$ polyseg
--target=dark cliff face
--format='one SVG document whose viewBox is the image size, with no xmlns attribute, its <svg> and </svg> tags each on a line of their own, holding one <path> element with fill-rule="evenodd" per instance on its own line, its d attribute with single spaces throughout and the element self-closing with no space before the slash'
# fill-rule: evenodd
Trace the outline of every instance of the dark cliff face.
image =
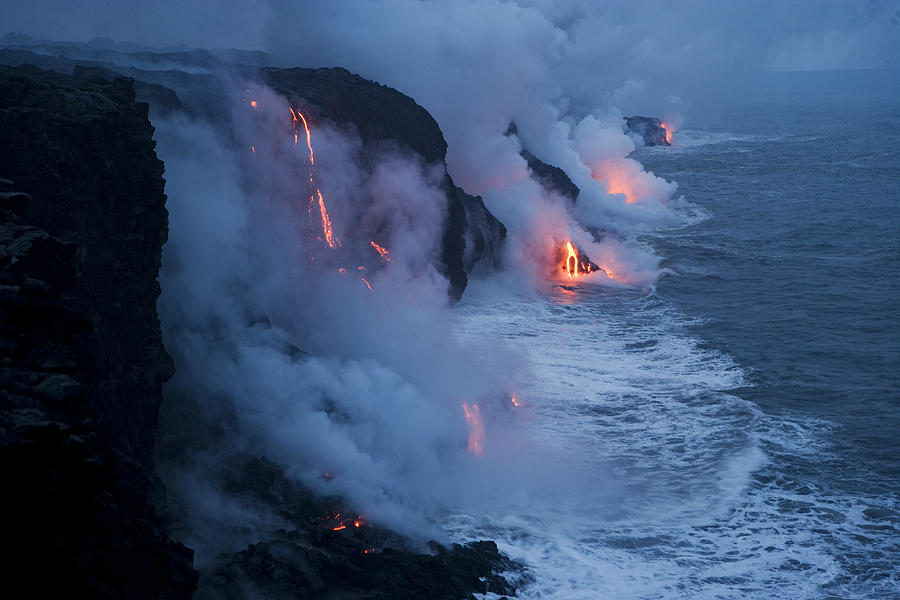
<svg viewBox="0 0 900 600">
<path fill-rule="evenodd" d="M 624 118 L 626 125 L 626 132 L 641 138 L 645 146 L 655 146 L 659 145 L 666 146 L 670 145 L 666 137 L 666 130 L 662 126 L 660 119 L 654 117 L 633 116 Z"/>
<path fill-rule="evenodd" d="M 351 124 L 365 144 L 389 141 L 411 150 L 427 163 L 445 163 L 447 144 L 437 123 L 429 113 L 411 98 L 389 87 L 370 81 L 341 68 L 295 69 L 264 68 L 258 73 L 264 83 L 293 102 L 302 110 L 309 110 L 316 120 L 325 120 L 338 124 Z M 468 195 L 446 175 L 443 186 L 448 204 L 444 233 L 442 237 L 439 269 L 448 278 L 450 296 L 459 300 L 466 287 L 469 274 L 479 265 L 488 268 L 499 266 L 506 229 L 487 209 L 480 197 Z"/>
<path fill-rule="evenodd" d="M 188 597 L 195 584 L 190 551 L 168 540 L 150 499 L 156 486 L 152 458 L 162 382 L 172 374 L 171 362 L 162 345 L 155 304 L 159 291 L 157 279 L 167 220 L 161 162 L 156 158 L 146 105 L 136 104 L 130 80 L 77 82 L 71 78 L 34 69 L 1 69 L 0 74 L 0 163 L 3 175 L 29 196 L 4 192 L 0 220 L 0 344 L 2 350 L 0 448 L 7 471 L 4 515 L 9 548 L 16 548 L 18 573 L 37 595 L 61 590 L 86 597 L 171 598 Z M 55 576 L 44 576 L 50 564 Z"/>
<path fill-rule="evenodd" d="M 543 162 L 527 149 L 522 148 L 520 155 L 525 159 L 535 181 L 541 184 L 545 190 L 562 196 L 575 203 L 579 194 L 580 190 L 562 169 L 556 166 Z M 504 135 L 518 135 L 517 124 L 512 121 Z"/>
<path fill-rule="evenodd" d="M 319 120 L 353 124 L 362 139 L 368 142 L 380 140 L 397 141 L 407 146 L 429 163 L 443 161 L 448 146 L 438 125 L 431 115 L 411 98 L 394 89 L 363 78 L 341 68 L 295 68 L 291 69 L 263 68 L 259 74 L 261 80 L 275 91 L 291 100 L 301 99 L 310 106 Z M 302 111 L 305 107 L 301 103 L 297 106 Z"/>
<path fill-rule="evenodd" d="M 156 510 L 162 497 L 152 461 L 161 383 L 171 374 L 171 363 L 162 346 L 155 309 L 160 250 L 167 236 L 161 164 L 155 156 L 146 106 L 135 102 L 135 89 L 161 109 L 209 115 L 216 111 L 196 108 L 211 98 L 225 98 L 211 78 L 147 73 L 146 81 L 116 79 L 117 65 L 83 67 L 75 61 L 50 57 L 70 67 L 73 77 L 28 68 L 0 68 L 0 172 L 28 194 L 1 195 L 0 242 L 3 271 L 0 292 L 0 342 L 4 388 L 16 391 L 1 397 L 0 448 L 5 464 L 16 464 L 10 480 L 25 492 L 9 496 L 5 513 L 18 519 L 8 539 L 23 552 L 15 569 L 36 580 L 49 556 L 62 578 L 43 581 L 35 590 L 60 595 L 63 589 L 86 597 L 183 598 L 197 586 L 189 549 L 169 541 Z M 307 521 L 322 506 L 256 462 L 252 470 L 236 474 L 230 491 L 242 498 L 259 487 L 279 492 L 267 501 L 276 512 L 289 502 L 301 507 L 286 516 L 298 529 L 228 557 L 205 577 L 201 591 L 215 597 L 240 597 L 247 584 L 267 593 L 285 593 L 304 597 L 455 598 L 484 590 L 486 577 L 493 591 L 513 591 L 496 572 L 515 567 L 489 543 L 434 549 L 431 556 L 383 544 L 392 534 L 371 529 L 338 538 Z M 435 121 L 409 97 L 339 69 L 251 70 L 292 100 L 305 102 L 318 118 L 355 126 L 365 144 L 386 141 L 406 148 L 428 162 L 442 166 L 447 146 Z M 505 230 L 478 198 L 464 193 L 446 174 L 442 187 L 449 203 L 440 258 L 453 297 L 461 296 L 472 268 L 499 263 Z M 380 536 L 378 556 L 366 556 L 361 549 L 371 535 Z"/>
<path fill-rule="evenodd" d="M 167 229 L 162 161 L 157 160 L 146 105 L 136 104 L 131 81 L 123 79 L 91 81 L 79 84 L 55 74 L 4 70 L 0 96 L 0 131 L 4 132 L 0 155 L 3 174 L 33 198 L 22 218 L 64 241 L 77 242 L 75 292 L 79 312 L 89 321 L 96 334 L 79 338 L 81 355 L 91 359 L 84 362 L 88 395 L 96 412 L 98 433 L 116 450 L 149 470 L 152 461 L 153 437 L 163 382 L 171 376 L 173 364 L 163 348 L 156 308 L 159 287 L 156 280 Z"/>
<path fill-rule="evenodd" d="M 262 58 L 241 56 L 245 65 L 230 65 L 221 57 L 186 55 L 180 52 L 154 54 L 152 63 L 167 61 L 171 70 L 147 70 L 113 63 L 118 55 L 112 50 L 100 48 L 42 48 L 47 54 L 35 54 L 30 44 L 0 48 L 0 63 L 20 65 L 33 64 L 56 71 L 71 73 L 82 80 L 92 77 L 115 78 L 118 74 L 133 78 L 138 98 L 151 104 L 151 114 L 163 116 L 179 110 L 194 117 L 215 122 L 231 110 L 227 103 L 234 81 L 207 74 L 194 74 L 178 70 L 179 65 L 189 68 L 216 68 L 251 81 L 256 80 L 286 97 L 300 109 L 309 111 L 315 121 L 351 126 L 366 145 L 388 141 L 416 154 L 427 164 L 444 164 L 447 144 L 437 123 L 428 112 L 411 98 L 394 89 L 363 78 L 341 68 L 258 68 L 247 63 L 257 64 Z M 468 276 L 476 267 L 486 269 L 498 266 L 506 230 L 487 209 L 480 198 L 456 193 L 457 187 L 448 176 L 449 183 L 444 186 L 448 206 L 438 268 L 448 279 L 450 297 L 459 299 L 467 286 Z M 127 63 L 141 64 L 141 56 L 128 55 Z"/>
</svg>

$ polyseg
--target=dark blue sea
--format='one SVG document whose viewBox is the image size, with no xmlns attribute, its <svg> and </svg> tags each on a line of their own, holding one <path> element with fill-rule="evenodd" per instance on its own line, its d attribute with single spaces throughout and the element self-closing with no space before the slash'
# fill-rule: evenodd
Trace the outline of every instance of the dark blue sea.
<svg viewBox="0 0 900 600">
<path fill-rule="evenodd" d="M 900 598 L 900 93 L 896 72 L 771 74 L 748 86 L 737 101 L 687 118 L 670 148 L 641 148 L 633 155 L 655 174 L 678 183 L 678 193 L 696 209 L 688 224 L 636 240 L 664 257 L 668 272 L 652 290 L 613 290 L 584 285 L 543 298 L 493 299 L 474 291 L 460 306 L 461 329 L 476 337 L 491 332 L 526 350 L 534 366 L 533 386 L 521 394 L 545 448 L 569 459 L 584 484 L 524 502 L 521 509 L 503 514 L 456 517 L 460 537 L 493 536 L 504 550 L 532 565 L 535 583 L 525 591 L 528 598 L 789 598 L 793 599 Z"/>
</svg>

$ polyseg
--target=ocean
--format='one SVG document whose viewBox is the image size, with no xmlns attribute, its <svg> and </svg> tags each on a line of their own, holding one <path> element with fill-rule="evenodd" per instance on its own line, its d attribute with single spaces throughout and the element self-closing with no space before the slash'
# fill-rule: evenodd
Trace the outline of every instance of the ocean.
<svg viewBox="0 0 900 600">
<path fill-rule="evenodd" d="M 498 297 L 471 289 L 455 312 L 461 338 L 493 336 L 527 355 L 533 372 L 527 389 L 520 390 L 518 415 L 534 432 L 534 444 L 569 463 L 580 480 L 495 514 L 451 515 L 446 526 L 457 539 L 495 538 L 503 551 L 527 564 L 533 580 L 521 597 L 580 599 L 735 598 L 900 599 L 900 317 L 900 101 L 896 73 L 771 74 L 739 103 L 686 121 L 671 147 L 640 148 L 634 155 L 651 172 L 678 183 L 679 192 L 702 218 L 685 218 L 685 225 L 636 239 L 664 258 L 668 273 L 650 290 L 621 290 L 582 283 L 541 296 Z"/>
</svg>

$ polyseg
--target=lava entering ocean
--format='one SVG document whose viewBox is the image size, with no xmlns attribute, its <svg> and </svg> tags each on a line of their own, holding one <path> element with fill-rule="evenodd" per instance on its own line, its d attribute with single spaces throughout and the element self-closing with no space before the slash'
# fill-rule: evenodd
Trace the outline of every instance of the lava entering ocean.
<svg viewBox="0 0 900 600">
<path fill-rule="evenodd" d="M 464 413 L 466 422 L 469 428 L 469 433 L 467 450 L 472 453 L 479 456 L 483 454 L 484 450 L 485 436 L 485 430 L 481 417 L 479 405 L 476 402 L 471 405 L 463 402 L 462 406 Z"/>
<path fill-rule="evenodd" d="M 570 241 L 566 241 L 564 245 L 560 246 L 557 252 L 557 256 L 556 263 L 566 275 L 566 278 L 571 279 L 581 277 L 597 271 L 602 271 L 612 278 L 608 270 L 592 262 L 583 251 L 579 253 L 579 249 Z"/>
<path fill-rule="evenodd" d="M 665 122 L 663 122 L 659 125 L 664 129 L 666 142 L 671 145 L 673 137 L 675 130 L 674 126 Z"/>
</svg>

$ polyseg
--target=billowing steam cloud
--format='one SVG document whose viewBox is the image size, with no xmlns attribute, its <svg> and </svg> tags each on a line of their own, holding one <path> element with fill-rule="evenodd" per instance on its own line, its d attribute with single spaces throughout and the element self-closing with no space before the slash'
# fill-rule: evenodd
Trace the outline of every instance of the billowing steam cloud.
<svg viewBox="0 0 900 600">
<path fill-rule="evenodd" d="M 390 147 L 363 161 L 359 141 L 323 124 L 312 124 L 317 180 L 341 245 L 332 247 L 324 241 L 316 205 L 306 192 L 310 162 L 304 141 L 293 142 L 289 104 L 268 90 L 253 89 L 253 109 L 246 96 L 233 98 L 235 140 L 210 126 L 177 119 L 157 123 L 160 155 L 166 160 L 171 234 L 165 250 L 160 309 L 166 343 L 179 368 L 168 388 L 170 425 L 183 439 L 168 444 L 187 452 L 191 465 L 169 472 L 170 490 L 191 522 L 189 540 L 199 549 L 201 565 L 211 544 L 220 544 L 222 523 L 273 529 L 280 524 L 216 493 L 218 466 L 231 455 L 264 455 L 319 492 L 343 495 L 371 519 L 416 536 L 436 535 L 425 518 L 441 506 L 455 506 L 467 492 L 458 482 L 473 478 L 472 426 L 492 431 L 492 412 L 505 410 L 518 368 L 512 354 L 492 344 L 490 352 L 456 343 L 450 324 L 446 280 L 434 270 L 446 211 L 438 168 Z M 479 423 L 468 422 L 462 405 L 477 406 Z M 197 433 L 197 420 L 220 435 Z M 374 250 L 373 242 L 387 250 L 387 257 Z"/>
</svg>

